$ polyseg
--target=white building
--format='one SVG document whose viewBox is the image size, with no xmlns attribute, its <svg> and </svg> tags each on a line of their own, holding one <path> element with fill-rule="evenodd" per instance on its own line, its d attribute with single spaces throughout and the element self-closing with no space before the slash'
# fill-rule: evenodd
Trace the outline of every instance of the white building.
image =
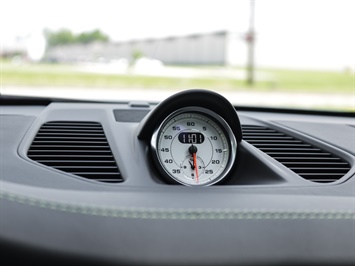
<svg viewBox="0 0 355 266">
<path fill-rule="evenodd" d="M 161 38 L 137 40 L 103 44 L 105 43 L 97 43 L 85 45 L 75 45 L 56 47 L 50 49 L 47 53 L 47 59 L 63 62 L 88 61 L 94 61 L 100 59 L 118 59 L 123 58 L 132 59 L 135 53 L 139 53 L 141 56 L 161 60 L 164 64 L 177 65 L 232 65 L 243 64 L 245 61 L 246 50 L 245 43 L 241 37 L 241 34 L 235 34 L 223 31 L 209 33 Z"/>
</svg>

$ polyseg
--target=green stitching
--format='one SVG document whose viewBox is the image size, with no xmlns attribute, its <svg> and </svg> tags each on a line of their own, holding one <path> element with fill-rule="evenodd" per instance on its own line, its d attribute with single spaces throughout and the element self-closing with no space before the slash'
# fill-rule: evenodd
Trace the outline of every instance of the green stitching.
<svg viewBox="0 0 355 266">
<path fill-rule="evenodd" d="M 32 198 L 7 192 L 0 191 L 0 199 L 6 200 L 19 203 L 42 208 L 65 212 L 96 216 L 119 218 L 142 219 L 182 220 L 269 220 L 292 220 L 297 219 L 340 220 L 355 220 L 355 210 L 342 211 L 310 210 L 298 211 L 276 210 L 254 209 L 249 210 L 241 209 L 165 209 L 143 208 L 118 208 L 105 206 L 103 207 L 99 206 L 48 201 L 36 198 Z"/>
</svg>

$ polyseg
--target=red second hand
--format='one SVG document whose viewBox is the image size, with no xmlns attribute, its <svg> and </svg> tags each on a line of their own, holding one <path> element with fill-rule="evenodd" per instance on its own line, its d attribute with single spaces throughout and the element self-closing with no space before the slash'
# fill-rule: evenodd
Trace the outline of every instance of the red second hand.
<svg viewBox="0 0 355 266">
<path fill-rule="evenodd" d="M 193 161 L 196 174 L 196 183 L 199 183 L 198 169 L 197 162 L 197 158 L 196 153 L 193 153 Z"/>
</svg>

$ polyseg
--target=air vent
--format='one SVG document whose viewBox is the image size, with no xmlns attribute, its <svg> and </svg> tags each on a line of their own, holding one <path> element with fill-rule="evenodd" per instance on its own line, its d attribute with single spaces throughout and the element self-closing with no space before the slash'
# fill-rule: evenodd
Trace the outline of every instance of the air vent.
<svg viewBox="0 0 355 266">
<path fill-rule="evenodd" d="M 114 183 L 123 181 L 117 166 L 105 135 L 101 124 L 96 122 L 53 121 L 43 124 L 39 130 L 28 151 L 28 157 L 35 161 L 62 171 L 97 181 Z"/>
<path fill-rule="evenodd" d="M 243 139 L 281 163 L 302 177 L 308 180 L 321 183 L 327 183 L 336 181 L 346 174 L 350 169 L 350 165 L 342 159 L 328 152 L 288 135 L 267 127 L 252 125 L 243 125 Z"/>
</svg>

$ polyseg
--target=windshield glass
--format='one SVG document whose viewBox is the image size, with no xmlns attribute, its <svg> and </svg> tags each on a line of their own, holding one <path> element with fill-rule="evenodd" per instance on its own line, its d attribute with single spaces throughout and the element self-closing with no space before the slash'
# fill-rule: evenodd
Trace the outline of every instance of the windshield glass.
<svg viewBox="0 0 355 266">
<path fill-rule="evenodd" d="M 194 88 L 203 88 L 217 91 L 225 96 L 234 104 L 242 106 L 259 106 L 350 111 L 355 111 L 355 65 L 355 0 L 306 1 L 256 0 L 181 0 L 171 1 L 161 0 L 91 1 L 1 0 L 0 30 L 1 94 L 47 96 L 71 98 L 107 100 L 128 100 L 159 101 L 178 91 Z"/>
</svg>

